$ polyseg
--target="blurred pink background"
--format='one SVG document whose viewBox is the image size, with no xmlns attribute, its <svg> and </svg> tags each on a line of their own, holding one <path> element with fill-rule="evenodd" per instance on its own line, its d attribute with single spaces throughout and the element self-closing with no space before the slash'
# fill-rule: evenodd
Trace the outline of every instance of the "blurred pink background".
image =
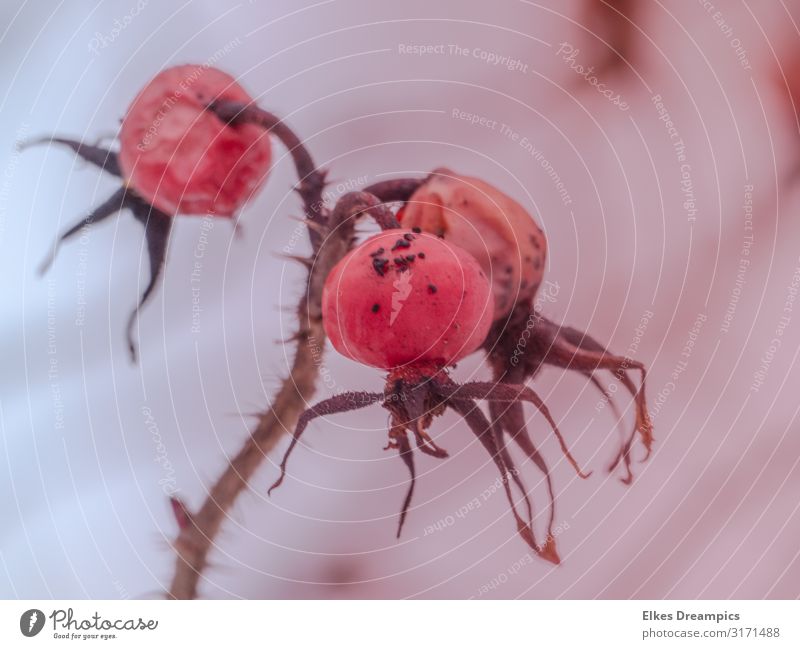
<svg viewBox="0 0 800 649">
<path fill-rule="evenodd" d="M 490 181 L 526 205 L 546 231 L 551 252 L 546 278 L 558 284 L 557 300 L 544 304 L 546 316 L 589 332 L 622 355 L 635 343 L 635 357 L 649 366 L 648 401 L 655 420 L 656 450 L 628 488 L 602 470 L 616 449 L 617 434 L 597 392 L 580 377 L 548 369 L 534 382 L 592 478 L 576 479 L 541 419 L 530 412 L 531 428 L 555 470 L 561 567 L 534 560 L 517 534 L 502 493 L 461 517 L 457 514 L 497 478 L 494 467 L 463 424 L 449 414 L 432 429 L 452 456 L 443 462 L 419 455 L 417 492 L 402 539 L 393 538 L 408 475 L 394 453 L 384 452 L 386 412 L 377 407 L 320 421 L 309 429 L 282 488 L 266 498 L 277 467 L 267 461 L 225 525 L 200 592 L 206 597 L 281 598 L 794 598 L 800 595 L 800 432 L 798 421 L 800 306 L 785 308 L 800 261 L 799 191 L 791 179 L 798 160 L 798 129 L 780 76 L 800 64 L 797 2 L 636 2 L 629 64 L 603 68 L 613 30 L 580 2 L 280 1 L 165 3 L 119 0 L 81 11 L 68 4 L 3 2 L 0 77 L 0 275 L 2 287 L 0 402 L 0 596 L 7 598 L 105 598 L 158 596 L 170 580 L 175 529 L 166 495 L 173 490 L 196 508 L 284 376 L 292 349 L 275 342 L 290 335 L 303 272 L 277 255 L 308 250 L 305 236 L 288 216 L 300 214 L 291 164 L 279 148 L 269 185 L 242 214 L 242 238 L 224 223 L 182 217 L 175 228 L 163 285 L 141 319 L 141 361 L 130 365 L 122 333 L 145 273 L 140 226 L 128 215 L 93 229 L 89 238 L 64 246 L 52 271 L 42 280 L 34 272 L 57 232 L 110 194 L 116 182 L 55 148 L 16 152 L 14 142 L 55 131 L 87 140 L 112 135 L 138 87 L 162 67 L 185 62 L 210 62 L 237 77 L 264 107 L 286 117 L 330 175 L 332 197 L 385 177 L 423 174 L 440 165 Z M 383 377 L 328 350 L 318 399 L 348 389 L 375 389 Z M 198 253 L 203 261 L 198 331 L 193 327 L 191 270 Z M 573 68 L 596 65 L 598 78 L 629 106 L 614 105 Z M 455 378 L 489 377 L 477 356 L 459 365 Z M 538 473 L 528 462 L 522 469 L 542 508 L 547 500 Z M 497 122 L 494 128 L 454 117 L 456 110 Z M 415 45 L 444 46 L 424 56 L 407 53 Z"/>
</svg>

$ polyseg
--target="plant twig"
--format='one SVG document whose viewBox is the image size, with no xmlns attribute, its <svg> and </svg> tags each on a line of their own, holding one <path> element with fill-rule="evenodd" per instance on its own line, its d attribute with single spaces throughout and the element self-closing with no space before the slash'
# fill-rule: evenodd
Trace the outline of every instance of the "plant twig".
<svg viewBox="0 0 800 649">
<path fill-rule="evenodd" d="M 233 126 L 244 123 L 251 123 L 261 126 L 277 137 L 285 145 L 293 159 L 299 180 L 296 190 L 302 199 L 307 219 L 320 226 L 325 226 L 328 216 L 322 195 L 325 184 L 326 171 L 317 169 L 310 154 L 299 137 L 291 130 L 281 118 L 255 105 L 226 101 L 216 101 L 209 104 L 208 109 Z M 311 227 L 308 232 L 314 251 L 318 250 L 321 243 L 321 236 L 317 228 Z"/>
<path fill-rule="evenodd" d="M 295 336 L 296 352 L 289 376 L 285 378 L 269 410 L 262 414 L 254 430 L 211 489 L 204 503 L 196 513 L 186 517 L 187 523 L 174 543 L 177 561 L 168 596 L 177 599 L 194 599 L 197 595 L 198 585 L 208 562 L 208 555 L 227 515 L 239 494 L 246 489 L 252 476 L 284 434 L 293 430 L 301 413 L 315 392 L 325 335 L 322 323 L 321 298 L 325 280 L 333 267 L 349 250 L 354 234 L 354 219 L 364 213 L 369 213 L 384 227 L 396 225 L 393 214 L 382 204 L 382 199 L 364 191 L 344 195 L 331 214 L 323 202 L 324 174 L 316 169 L 312 159 L 300 140 L 280 119 L 254 106 L 216 103 L 209 108 L 226 120 L 235 123 L 244 121 L 261 124 L 279 138 L 290 149 L 300 180 L 298 192 L 303 200 L 313 249 L 306 291 L 298 306 L 299 330 Z"/>
<path fill-rule="evenodd" d="M 175 599 L 194 599 L 197 595 L 198 583 L 208 562 L 208 554 L 228 512 L 265 457 L 278 442 L 285 431 L 293 428 L 306 403 L 315 393 L 319 358 L 325 338 L 318 307 L 312 309 L 320 282 L 318 277 L 330 262 L 318 254 L 329 216 L 322 197 L 325 181 L 325 173 L 317 170 L 313 160 L 300 139 L 279 118 L 255 106 L 226 102 L 218 102 L 208 107 L 221 118 L 233 124 L 247 122 L 260 124 L 281 140 L 292 156 L 300 181 L 297 190 L 303 201 L 307 219 L 315 225 L 308 230 L 317 266 L 309 274 L 306 293 L 298 307 L 301 326 L 295 337 L 296 351 L 290 374 L 283 382 L 269 409 L 259 417 L 259 421 L 239 452 L 230 460 L 225 470 L 209 491 L 206 500 L 196 513 L 187 518 L 189 523 L 182 527 L 174 545 L 177 556 L 175 569 L 168 595 Z M 329 256 L 346 251 L 350 236 L 344 227 L 337 238 L 341 245 L 326 246 Z"/>
</svg>

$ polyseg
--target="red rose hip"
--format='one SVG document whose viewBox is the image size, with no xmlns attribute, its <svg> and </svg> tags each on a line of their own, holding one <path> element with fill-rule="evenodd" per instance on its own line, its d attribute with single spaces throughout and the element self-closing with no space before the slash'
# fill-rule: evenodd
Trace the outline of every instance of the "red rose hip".
<svg viewBox="0 0 800 649">
<path fill-rule="evenodd" d="M 229 74 L 213 68 L 194 65 L 183 65 L 164 70 L 153 78 L 137 95 L 124 117 L 121 128 L 119 162 L 123 176 L 141 197 L 167 214 L 208 214 L 230 217 L 261 187 L 268 174 L 271 157 L 269 135 L 259 126 L 252 124 L 230 125 L 206 108 L 210 102 L 220 100 L 249 103 L 253 100 Z"/>
<path fill-rule="evenodd" d="M 488 280 L 476 260 L 462 249 L 432 235 L 401 229 L 385 231 L 365 241 L 340 261 L 329 275 L 324 288 L 322 306 L 325 329 L 334 347 L 345 356 L 365 364 L 384 369 L 398 368 L 406 365 L 444 367 L 452 364 L 474 351 L 483 343 L 493 320 L 494 300 Z"/>
</svg>

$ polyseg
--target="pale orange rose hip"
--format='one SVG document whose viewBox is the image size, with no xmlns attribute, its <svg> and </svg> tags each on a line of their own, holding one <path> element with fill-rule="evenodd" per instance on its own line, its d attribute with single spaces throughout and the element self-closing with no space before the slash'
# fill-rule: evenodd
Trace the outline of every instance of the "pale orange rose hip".
<svg viewBox="0 0 800 649">
<path fill-rule="evenodd" d="M 516 304 L 531 304 L 543 279 L 547 250 L 546 238 L 540 227 L 518 202 L 483 180 L 457 174 L 445 168 L 435 170 L 413 194 L 398 215 L 404 227 L 418 227 L 465 249 L 476 258 L 492 283 L 495 300 L 495 319 L 507 317 Z"/>
</svg>

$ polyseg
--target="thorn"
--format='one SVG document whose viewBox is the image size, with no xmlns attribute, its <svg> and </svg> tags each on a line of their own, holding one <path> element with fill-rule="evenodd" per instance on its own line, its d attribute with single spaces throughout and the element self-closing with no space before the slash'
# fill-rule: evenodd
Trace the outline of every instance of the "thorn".
<svg viewBox="0 0 800 649">
<path fill-rule="evenodd" d="M 37 268 L 36 273 L 38 277 L 42 277 L 47 274 L 48 271 L 53 264 L 55 255 L 51 253 L 43 260 Z"/>
<path fill-rule="evenodd" d="M 278 253 L 277 257 L 297 262 L 304 266 L 307 270 L 311 270 L 313 266 L 313 260 L 309 258 L 298 255 L 288 254 L 282 253 Z"/>
<path fill-rule="evenodd" d="M 300 341 L 302 337 L 300 333 L 298 332 L 284 339 L 276 339 L 273 343 L 283 345 L 294 343 Z"/>
<path fill-rule="evenodd" d="M 23 140 L 18 142 L 17 147 L 18 151 L 23 151 L 33 147 L 50 143 L 51 139 L 52 138 L 42 137 L 40 138 L 36 138 Z"/>
<path fill-rule="evenodd" d="M 137 364 L 137 347 L 135 343 L 131 340 L 129 340 L 128 343 L 130 359 L 132 364 Z"/>
<path fill-rule="evenodd" d="M 302 222 L 311 230 L 321 235 L 328 235 L 328 228 L 324 225 L 316 222 L 309 219 L 302 219 Z"/>
<path fill-rule="evenodd" d="M 172 508 L 173 515 L 181 531 L 185 530 L 192 522 L 192 515 L 184 503 L 178 498 L 172 495 L 169 500 Z"/>
<path fill-rule="evenodd" d="M 268 497 L 272 497 L 271 496 L 272 491 L 281 485 L 283 481 L 284 477 L 282 474 L 269 488 L 267 492 Z"/>
<path fill-rule="evenodd" d="M 291 216 L 290 215 L 290 219 L 296 222 L 301 223 L 310 229 L 317 233 L 321 235 L 326 235 L 328 231 L 327 227 L 324 225 L 311 220 L 305 217 Z"/>
</svg>

